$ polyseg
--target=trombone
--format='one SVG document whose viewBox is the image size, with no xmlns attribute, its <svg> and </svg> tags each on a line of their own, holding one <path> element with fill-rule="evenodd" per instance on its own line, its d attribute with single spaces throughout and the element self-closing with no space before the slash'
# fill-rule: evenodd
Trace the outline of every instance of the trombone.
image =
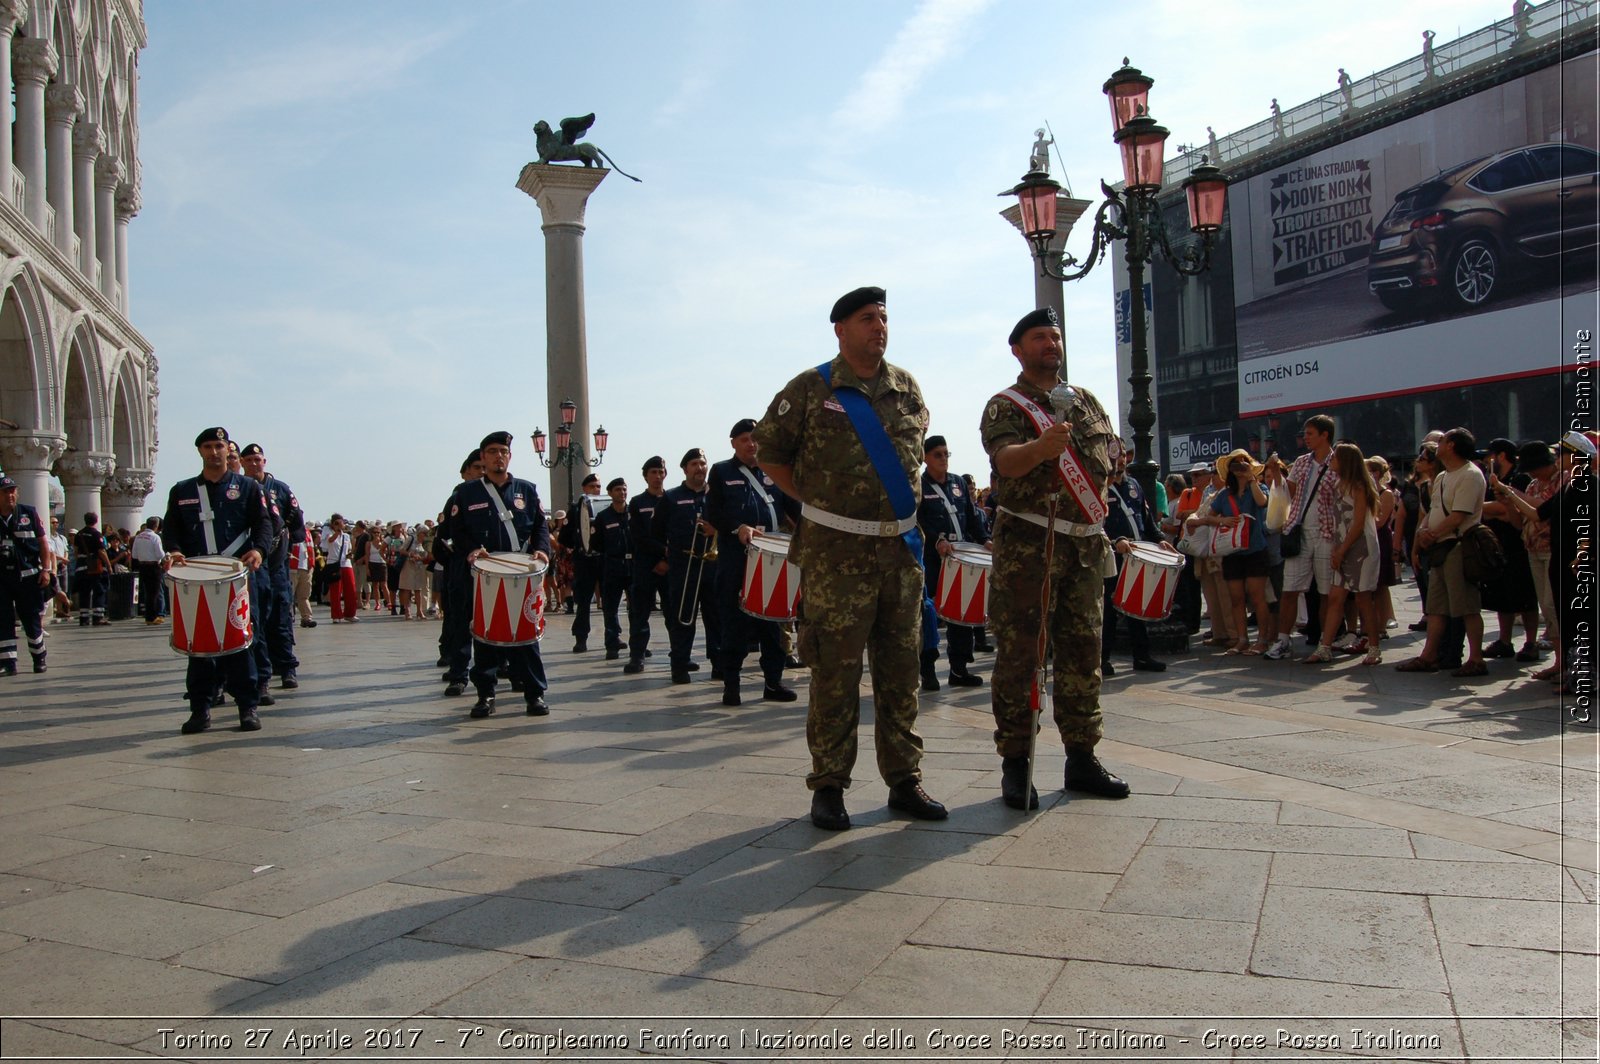
<svg viewBox="0 0 1600 1064">
<path fill-rule="evenodd" d="M 685 571 L 684 587 L 681 595 L 677 621 L 682 626 L 694 625 L 706 564 L 718 561 L 717 535 L 714 529 L 709 534 L 701 531 L 703 520 L 697 513 L 693 528 L 690 546 L 685 552 L 691 561 Z"/>
</svg>

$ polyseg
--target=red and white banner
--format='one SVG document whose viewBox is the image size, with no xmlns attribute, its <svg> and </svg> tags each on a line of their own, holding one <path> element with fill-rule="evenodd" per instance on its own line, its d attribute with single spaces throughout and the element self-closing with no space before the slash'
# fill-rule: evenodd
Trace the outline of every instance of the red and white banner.
<svg viewBox="0 0 1600 1064">
<path fill-rule="evenodd" d="M 1091 523 L 1103 522 L 1108 512 L 1108 507 L 1103 497 L 1095 488 L 1092 480 L 1076 452 L 1069 446 L 1058 459 L 1057 468 L 1062 480 L 1070 494 L 1076 500 Z M 1025 395 L 1014 389 L 1006 389 L 998 395 L 1016 404 L 1031 419 L 1040 436 L 1055 423 L 1054 418 Z"/>
</svg>

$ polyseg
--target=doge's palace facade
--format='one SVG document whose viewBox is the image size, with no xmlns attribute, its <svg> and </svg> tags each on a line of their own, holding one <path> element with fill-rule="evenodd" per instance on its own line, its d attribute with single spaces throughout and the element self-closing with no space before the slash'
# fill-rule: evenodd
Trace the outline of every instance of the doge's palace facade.
<svg viewBox="0 0 1600 1064">
<path fill-rule="evenodd" d="M 0 0 L 0 82 L 15 96 L 10 132 L 0 136 L 0 467 L 18 481 L 21 500 L 47 511 L 51 475 L 59 478 L 66 495 L 65 527 L 78 527 L 86 511 L 101 513 L 103 527 L 134 527 L 150 491 L 156 447 L 157 364 L 149 343 L 129 322 L 127 237 L 130 221 L 139 209 L 137 73 L 139 52 L 147 42 L 141 0 Z"/>
</svg>

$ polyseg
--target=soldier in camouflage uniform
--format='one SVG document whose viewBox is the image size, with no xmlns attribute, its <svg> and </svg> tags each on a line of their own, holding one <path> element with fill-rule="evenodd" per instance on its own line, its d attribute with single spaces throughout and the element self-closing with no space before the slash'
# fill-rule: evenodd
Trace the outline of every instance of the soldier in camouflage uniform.
<svg viewBox="0 0 1600 1064">
<path fill-rule="evenodd" d="M 909 373 L 884 361 L 888 332 L 883 289 L 861 288 L 842 296 L 830 313 L 840 352 L 828 365 L 832 388 L 816 368 L 800 373 L 777 394 L 755 431 L 761 467 L 783 491 L 804 505 L 789 555 L 802 571 L 798 650 L 812 671 L 806 735 L 814 763 L 806 783 L 813 792 L 811 819 L 816 826 L 837 831 L 851 826 L 842 800 L 856 759 L 863 649 L 870 652 L 878 769 L 890 789 L 889 807 L 923 819 L 944 819 L 948 813 L 920 787 L 922 742 L 915 730 L 923 578 L 919 560 L 901 534 L 916 527 L 914 510 L 907 524 L 896 520 L 889 497 L 836 391 L 851 389 L 864 394 L 886 431 L 907 486 L 915 495 L 928 416 L 918 384 Z"/>
<path fill-rule="evenodd" d="M 1053 713 L 1068 755 L 1064 788 L 1119 798 L 1129 794 L 1127 784 L 1104 769 L 1092 751 L 1103 733 L 1099 703 L 1103 580 L 1116 572 L 1111 545 L 1102 527 L 1064 485 L 1056 460 L 1070 446 L 1080 459 L 1094 491 L 1104 500 L 1115 430 L 1103 407 L 1090 392 L 1077 387 L 1067 416 L 1042 432 L 1020 406 L 1001 394 L 989 400 L 981 424 L 982 442 L 991 459 L 997 501 L 990 594 L 990 624 L 997 648 L 991 684 L 996 746 L 1002 758 L 1002 796 L 1007 805 L 1020 809 L 1038 807 L 1037 792 L 1029 789 L 1028 749 L 1033 723 L 1029 694 L 1037 670 L 1042 597 L 1047 585 L 1052 596 L 1047 636 L 1054 661 Z M 1051 391 L 1059 383 L 1064 347 L 1055 312 L 1045 307 L 1021 318 L 1008 339 L 1022 370 L 1013 388 L 1049 413 Z M 1054 498 L 1056 527 L 1049 572 L 1045 571 L 1047 523 Z M 1120 540 L 1116 549 L 1126 551 L 1130 545 Z"/>
</svg>

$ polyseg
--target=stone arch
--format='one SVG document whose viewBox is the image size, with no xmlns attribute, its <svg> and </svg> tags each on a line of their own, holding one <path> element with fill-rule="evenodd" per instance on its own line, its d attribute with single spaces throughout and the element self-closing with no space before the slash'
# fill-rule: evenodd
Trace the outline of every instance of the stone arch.
<svg viewBox="0 0 1600 1064">
<path fill-rule="evenodd" d="M 0 273 L 3 297 L 0 301 L 0 416 L 24 429 L 58 430 L 55 414 L 60 402 L 60 380 L 57 372 L 47 310 L 39 281 L 30 264 L 13 259 Z"/>
<path fill-rule="evenodd" d="M 152 460 L 152 448 L 149 435 L 148 412 L 144 399 L 147 392 L 138 370 L 139 361 L 131 350 L 124 349 L 118 353 L 112 375 L 111 432 L 111 452 L 116 455 L 118 469 L 147 468 Z"/>
<path fill-rule="evenodd" d="M 98 340 L 85 313 L 73 314 L 60 340 L 62 393 L 59 425 L 66 435 L 69 450 L 103 452 L 108 450 L 109 422 L 106 380 Z"/>
</svg>

